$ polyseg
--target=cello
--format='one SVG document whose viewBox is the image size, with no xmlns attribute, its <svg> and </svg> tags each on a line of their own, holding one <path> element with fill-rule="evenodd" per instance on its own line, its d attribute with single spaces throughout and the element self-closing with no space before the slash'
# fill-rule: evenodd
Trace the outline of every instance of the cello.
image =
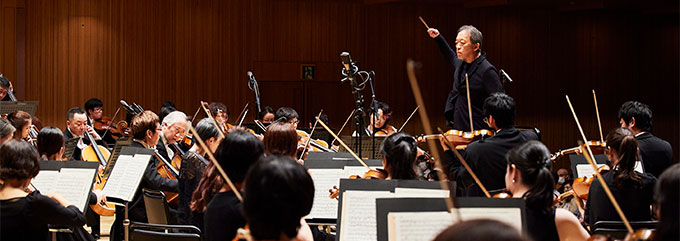
<svg viewBox="0 0 680 241">
<path fill-rule="evenodd" d="M 97 144 L 96 141 L 88 131 L 84 131 L 84 136 L 90 141 L 90 145 L 83 149 L 82 152 L 81 159 L 85 161 L 92 162 L 99 162 L 101 168 L 99 170 L 96 175 L 96 180 L 93 189 L 102 191 L 106 183 L 106 179 L 103 172 L 107 161 L 111 154 L 108 149 L 104 147 Z M 90 206 L 93 211 L 101 216 L 113 216 L 115 212 L 115 205 L 111 203 L 103 202 L 103 201 L 96 204 L 90 205 Z"/>
</svg>

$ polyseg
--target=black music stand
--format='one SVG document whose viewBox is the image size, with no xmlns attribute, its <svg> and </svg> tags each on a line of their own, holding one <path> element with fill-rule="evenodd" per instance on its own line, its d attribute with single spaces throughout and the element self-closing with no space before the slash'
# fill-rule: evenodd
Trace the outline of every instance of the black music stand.
<svg viewBox="0 0 680 241">
<path fill-rule="evenodd" d="M 19 110 L 24 111 L 28 113 L 32 116 L 34 116 L 39 102 L 37 101 L 15 101 L 17 102 L 9 101 L 0 101 L 0 115 L 9 114 L 15 111 Z"/>
</svg>

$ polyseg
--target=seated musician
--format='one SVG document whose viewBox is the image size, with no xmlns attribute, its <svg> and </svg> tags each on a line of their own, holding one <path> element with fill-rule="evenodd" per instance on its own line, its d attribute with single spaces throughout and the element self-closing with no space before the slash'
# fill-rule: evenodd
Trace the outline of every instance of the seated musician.
<svg viewBox="0 0 680 241">
<path fill-rule="evenodd" d="M 14 133 L 16 129 L 7 119 L 1 118 L 0 119 L 0 145 L 12 139 L 14 135 Z"/>
<path fill-rule="evenodd" d="M 157 166 L 160 161 L 154 156 L 149 161 L 144 173 L 136 194 L 128 205 L 129 211 L 129 219 L 132 221 L 147 222 L 147 218 L 142 193 L 144 188 L 154 190 L 173 192 L 178 192 L 178 184 L 177 180 L 166 178 L 160 175 L 157 170 Z M 151 149 L 158 143 L 162 130 L 157 115 L 151 111 L 147 110 L 138 115 L 134 116 L 131 122 L 131 129 L 133 136 L 133 141 L 131 146 L 140 148 Z M 116 206 L 116 218 L 111 229 L 111 240 L 117 241 L 122 239 L 123 231 L 123 221 L 125 217 L 124 209 Z"/>
<path fill-rule="evenodd" d="M 8 92 L 12 89 L 12 85 L 8 78 L 6 77 L 1 73 L 0 74 L 0 101 L 10 101 L 10 96 L 9 98 Z"/>
<path fill-rule="evenodd" d="M 660 176 L 656 183 L 654 198 L 656 210 L 656 217 L 660 220 L 656 228 L 654 238 L 655 241 L 666 240 L 680 240 L 680 218 L 677 214 L 680 213 L 680 196 L 677 188 L 680 186 L 680 164 L 676 163 L 665 170 Z"/>
<path fill-rule="evenodd" d="M 397 129 L 389 124 L 390 118 L 391 120 L 392 111 L 387 103 L 382 102 L 378 101 L 376 107 L 377 105 L 377 111 L 373 109 L 373 105 L 369 110 L 369 115 L 368 126 L 366 129 L 366 134 L 370 137 L 374 131 L 376 136 L 388 136 L 392 134 L 397 132 Z"/>
<path fill-rule="evenodd" d="M 533 132 L 516 130 L 514 126 L 515 114 L 515 103 L 513 98 L 503 93 L 494 93 L 485 100 L 484 105 L 484 111 L 485 119 L 489 126 L 495 130 L 495 135 L 472 142 L 467 147 L 464 154 L 464 158 L 472 170 L 486 189 L 490 191 L 505 188 L 503 178 L 505 171 L 505 155 L 512 148 L 530 140 L 538 140 L 537 135 Z M 449 170 L 449 179 L 454 180 L 463 187 L 468 187 L 464 194 L 468 196 L 482 196 L 483 194 L 481 190 L 472 180 L 468 172 L 446 144 L 442 140 L 442 146 L 448 155 L 444 155 L 444 158 L 451 158 Z"/>
<path fill-rule="evenodd" d="M 156 147 L 160 155 L 168 161 L 172 160 L 175 154 L 172 148 L 169 147 L 169 146 L 182 141 L 182 139 L 186 133 L 189 126 L 189 122 L 187 121 L 187 117 L 183 112 L 177 111 L 173 111 L 164 118 L 161 125 L 162 131 L 161 135 Z"/>
<path fill-rule="evenodd" d="M 466 241 L 470 240 L 481 241 L 528 241 L 528 239 L 524 238 L 517 229 L 503 222 L 489 219 L 474 219 L 467 221 L 459 222 L 450 226 L 444 230 L 435 237 L 434 241 Z"/>
<path fill-rule="evenodd" d="M 293 108 L 289 107 L 280 107 L 276 112 L 275 118 L 275 122 L 284 122 L 289 124 L 295 129 L 297 129 L 299 121 L 299 116 L 298 114 Z"/>
<path fill-rule="evenodd" d="M 162 105 L 160 109 L 158 114 L 159 118 L 161 121 L 170 113 L 177 110 L 176 107 L 173 102 L 169 101 L 165 101 Z"/>
<path fill-rule="evenodd" d="M 13 136 L 14 140 L 27 140 L 28 138 L 32 123 L 32 118 L 29 113 L 22 111 L 18 110 L 11 113 L 6 117 L 15 129 Z"/>
<path fill-rule="evenodd" d="M 209 104 L 210 111 L 213 117 L 222 130 L 223 134 L 230 126 L 227 122 L 230 114 L 229 110 L 223 103 L 219 102 L 213 102 Z"/>
<path fill-rule="evenodd" d="M 281 122 L 274 122 L 268 127 L 266 132 L 265 132 L 263 141 L 266 155 L 277 155 L 288 156 L 291 158 L 296 158 L 297 154 L 298 144 L 298 136 L 295 130 L 289 123 Z"/>
<path fill-rule="evenodd" d="M 512 193 L 513 198 L 524 198 L 526 205 L 527 234 L 534 240 L 586 240 L 589 236 L 588 232 L 582 227 L 576 216 L 564 209 L 556 209 L 552 207 L 553 198 L 554 182 L 550 169 L 551 163 L 549 150 L 541 142 L 535 141 L 529 141 L 510 150 L 507 155 L 506 167 L 506 171 L 504 180 L 507 190 Z"/>
<path fill-rule="evenodd" d="M 180 224 L 193 224 L 200 228 L 202 221 L 202 216 L 198 217 L 193 217 L 190 207 L 192 196 L 197 187 L 206 169 L 210 162 L 205 153 L 209 151 L 213 154 L 223 139 L 220 135 L 218 130 L 209 118 L 204 118 L 198 122 L 195 128 L 198 135 L 205 143 L 210 150 L 204 150 L 198 143 L 192 146 L 190 150 L 186 152 L 182 159 L 179 172 L 180 174 L 178 181 L 179 196 L 178 213 L 178 220 Z"/>
<path fill-rule="evenodd" d="M 203 230 L 204 239 L 208 241 L 215 240 L 230 240 L 235 237 L 238 229 L 244 227 L 246 222 L 242 212 L 242 204 L 234 192 L 222 178 L 216 168 L 212 167 L 201 181 L 201 187 L 194 193 L 195 209 L 205 209 L 204 219 L 205 227 Z M 264 149 L 262 142 L 255 136 L 241 128 L 239 130 L 233 131 L 228 134 L 220 145 L 215 156 L 219 164 L 224 170 L 241 194 L 242 183 L 249 168 L 262 156 Z M 207 195 L 210 190 L 219 190 L 218 192 Z"/>
<path fill-rule="evenodd" d="M 383 167 L 387 174 L 387 179 L 407 179 L 409 180 L 418 179 L 416 172 L 415 165 L 417 148 L 415 139 L 411 136 L 405 133 L 397 133 L 387 137 L 383 142 L 380 150 L 383 156 Z"/>
<path fill-rule="evenodd" d="M 50 240 L 47 224 L 74 227 L 82 227 L 86 221 L 82 212 L 73 204 L 58 194 L 43 194 L 38 191 L 26 192 L 31 180 L 40 172 L 39 157 L 30 144 L 26 142 L 12 140 L 0 146 L 0 174 L 3 178 L 4 184 L 0 189 L 0 219 L 2 223 L 0 227 L 0 240 Z"/>
<path fill-rule="evenodd" d="M 673 162 L 673 153 L 671 145 L 666 141 L 655 136 L 651 133 L 652 125 L 652 112 L 648 106 L 642 103 L 635 101 L 628 101 L 623 104 L 620 109 L 618 115 L 620 122 L 622 128 L 627 128 L 634 134 L 635 138 L 638 142 L 641 158 L 643 165 L 644 171 L 657 177 L 662 173 L 664 169 L 670 166 Z"/>
<path fill-rule="evenodd" d="M 87 125 L 93 127 L 94 127 L 94 122 L 102 119 L 103 115 L 103 103 L 100 99 L 96 98 L 91 98 L 84 103 L 84 108 L 87 113 Z M 102 137 L 103 143 L 115 143 L 115 139 L 113 137 L 112 132 L 108 131 L 104 129 L 98 130 L 100 129 L 95 129 L 98 135 Z M 103 135 L 106 133 L 105 137 Z"/>
<path fill-rule="evenodd" d="M 256 162 L 246 175 L 243 212 L 250 230 L 250 236 L 255 240 L 312 240 L 312 233 L 303 218 L 311 211 L 315 191 L 313 182 L 310 175 L 304 167 L 288 157 L 275 155 L 271 155 Z"/>
<path fill-rule="evenodd" d="M 634 170 L 635 163 L 639 160 L 639 154 L 637 142 L 632 133 L 628 129 L 618 128 L 611 132 L 606 136 L 607 156 L 612 166 L 611 171 L 601 175 L 609 188 L 629 221 L 647 221 L 651 220 L 650 206 L 653 199 L 653 190 L 656 179 L 654 176 L 648 173 L 640 173 Z M 603 189 L 599 181 L 594 180 L 590 187 L 585 210 L 585 222 L 592 225 L 599 221 L 621 221 L 621 220 Z"/>
<path fill-rule="evenodd" d="M 263 124 L 266 126 L 274 122 L 275 118 L 275 113 L 272 107 L 268 106 L 264 106 L 258 115 L 258 120 Z"/>
<path fill-rule="evenodd" d="M 86 148 L 90 144 L 90 140 L 84 137 L 86 131 L 100 144 L 101 139 L 99 135 L 95 132 L 93 128 L 87 125 L 87 118 L 85 110 L 79 107 L 72 107 L 67 113 L 67 128 L 63 132 L 66 142 L 73 138 L 79 138 L 78 144 L 73 153 L 73 157 L 64 157 L 70 160 L 82 160 L 82 149 Z"/>
</svg>

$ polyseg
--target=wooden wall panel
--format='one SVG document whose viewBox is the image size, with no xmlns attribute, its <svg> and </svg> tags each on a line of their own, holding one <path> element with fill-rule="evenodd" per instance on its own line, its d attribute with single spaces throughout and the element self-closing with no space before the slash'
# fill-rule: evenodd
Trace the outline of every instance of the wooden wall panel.
<svg viewBox="0 0 680 241">
<path fill-rule="evenodd" d="M 599 137 L 591 91 L 597 90 L 604 132 L 618 127 L 617 110 L 624 101 L 637 100 L 647 103 L 654 111 L 655 134 L 673 143 L 677 160 L 680 142 L 678 84 L 678 13 L 650 14 L 626 8 L 610 8 L 570 11 L 544 4 L 539 6 L 522 5 L 464 8 L 472 5 L 409 1 L 384 4 L 365 4 L 361 1 L 268 0 L 236 1 L 201 0 L 143 1 L 116 1 L 57 0 L 55 1 L 26 1 L 26 84 L 17 88 L 25 89 L 25 99 L 41 101 L 38 113 L 44 123 L 64 128 L 66 111 L 73 106 L 81 106 L 88 98 L 99 97 L 105 102 L 105 114 L 112 115 L 121 98 L 139 103 L 143 107 L 157 111 L 163 101 L 170 100 L 187 113 L 193 114 L 200 100 L 225 102 L 235 117 L 246 102 L 253 100 L 254 95 L 247 87 L 246 71 L 252 70 L 260 83 L 263 105 L 295 107 L 306 124 L 322 107 L 329 116 L 334 127 L 338 129 L 353 106 L 349 84 L 341 84 L 339 52 L 349 51 L 362 70 L 375 70 L 376 97 L 394 107 L 393 124 L 398 127 L 415 107 L 405 70 L 405 59 L 412 58 L 421 64 L 418 73 L 430 116 L 436 126 L 444 127 L 443 111 L 445 98 L 452 85 L 453 70 L 444 60 L 417 17 L 422 16 L 453 44 L 458 26 L 472 23 L 484 33 L 483 48 L 494 65 L 507 71 L 515 81 L 504 88 L 517 101 L 517 124 L 539 127 L 550 150 L 575 146 L 579 136 L 563 96 L 569 94 L 590 139 Z M 300 80 L 301 64 L 316 64 L 317 71 L 315 80 Z M 404 130 L 417 134 L 421 132 L 420 120 L 415 117 Z M 13 56 L 3 53 L 0 67 L 14 66 Z M 9 17 L 3 11 L 0 31 L 6 31 Z M 3 36 L 2 51 L 14 45 Z M 370 92 L 365 89 L 366 102 L 370 103 Z M 248 121 L 255 115 L 252 103 Z"/>
</svg>

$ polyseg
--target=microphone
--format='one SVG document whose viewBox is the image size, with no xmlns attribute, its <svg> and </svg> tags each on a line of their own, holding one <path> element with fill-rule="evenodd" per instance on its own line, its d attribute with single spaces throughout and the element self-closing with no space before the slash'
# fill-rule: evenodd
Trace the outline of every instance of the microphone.
<svg viewBox="0 0 680 241">
<path fill-rule="evenodd" d="M 141 106 L 136 103 L 133 102 L 132 106 L 134 106 L 132 107 L 136 110 L 136 114 L 142 113 L 144 110 Z"/>
<path fill-rule="evenodd" d="M 248 81 L 248 83 L 247 84 L 250 90 L 253 90 L 253 83 L 255 80 L 254 76 L 252 72 L 253 71 L 247 71 Z"/>
<path fill-rule="evenodd" d="M 354 77 L 356 73 L 356 67 L 350 56 L 351 55 L 347 52 L 341 52 L 340 57 L 344 66 L 343 73 L 346 77 L 347 78 L 342 79 L 340 83 L 344 83 L 346 80 L 350 80 L 350 82 L 354 82 Z"/>
<path fill-rule="evenodd" d="M 513 81 L 507 73 L 502 69 L 500 71 L 500 74 L 504 81 L 505 80 L 506 80 L 510 82 L 511 84 Z"/>
<path fill-rule="evenodd" d="M 134 114 L 136 113 L 136 111 L 132 109 L 132 108 L 126 101 L 122 100 L 120 100 L 120 104 L 125 108 L 127 112 Z"/>
</svg>

